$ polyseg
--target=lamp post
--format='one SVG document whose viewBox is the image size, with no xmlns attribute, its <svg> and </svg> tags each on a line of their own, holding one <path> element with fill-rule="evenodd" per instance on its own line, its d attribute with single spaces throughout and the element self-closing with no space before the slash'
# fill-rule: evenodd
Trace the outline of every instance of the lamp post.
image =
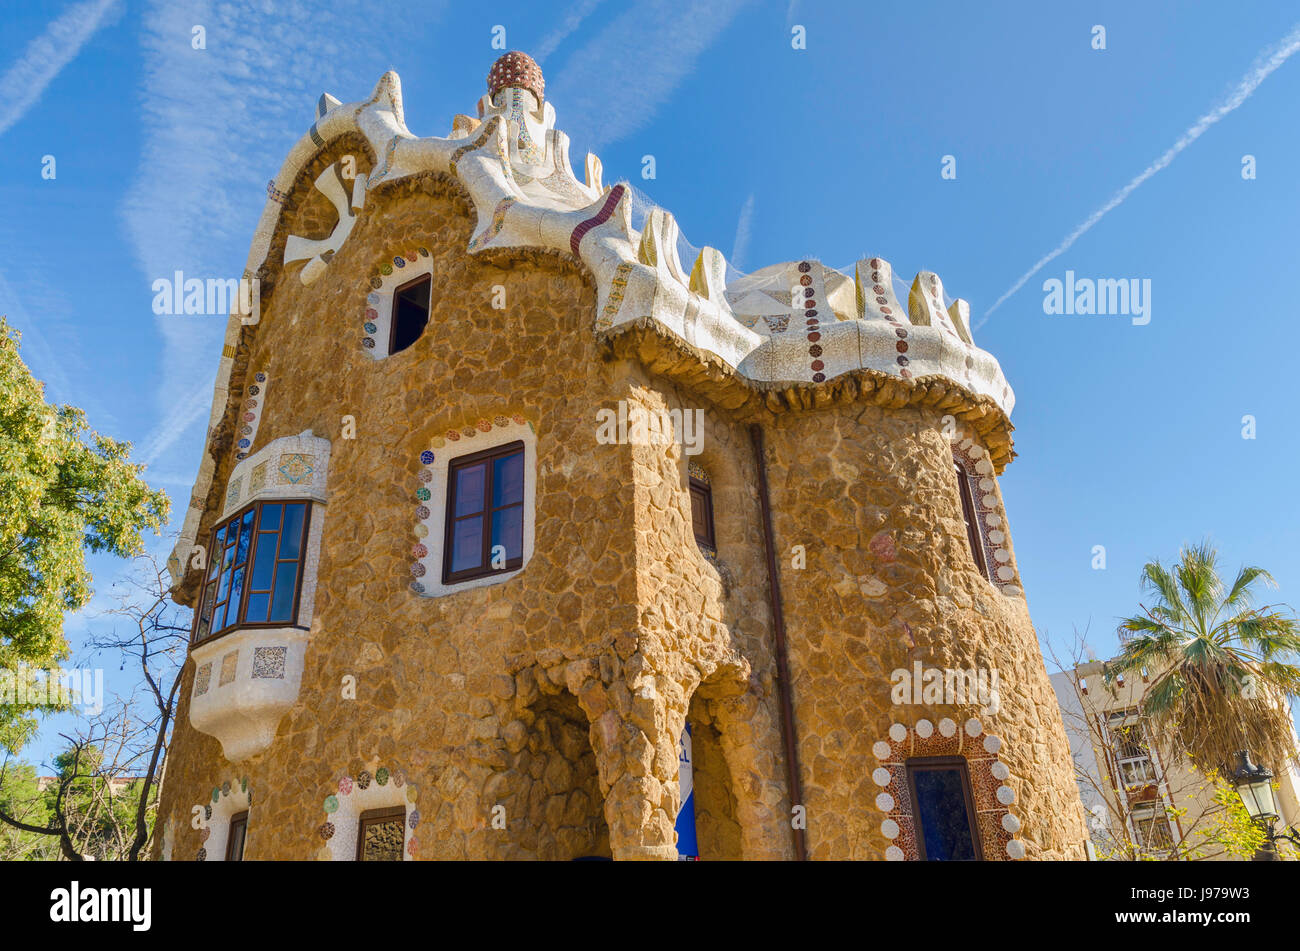
<svg viewBox="0 0 1300 951">
<path fill-rule="evenodd" d="M 1264 828 L 1266 840 L 1254 857 L 1253 861 L 1272 861 L 1277 859 L 1276 842 L 1284 840 L 1300 848 L 1300 833 L 1289 826 L 1285 832 L 1275 833 L 1273 824 L 1279 819 L 1272 782 L 1274 778 L 1273 774 L 1267 767 L 1252 763 L 1248 749 L 1237 753 L 1240 762 L 1233 774 L 1233 784 L 1252 820 Z"/>
</svg>

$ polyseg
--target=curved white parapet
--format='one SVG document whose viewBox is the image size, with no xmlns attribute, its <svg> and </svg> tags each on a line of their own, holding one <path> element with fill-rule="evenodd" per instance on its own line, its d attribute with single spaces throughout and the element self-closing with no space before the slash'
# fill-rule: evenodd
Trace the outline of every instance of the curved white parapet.
<svg viewBox="0 0 1300 951">
<path fill-rule="evenodd" d="M 197 672 L 189 712 L 191 726 L 221 741 L 225 759 L 236 763 L 269 747 L 274 738 L 280 719 L 296 701 L 301 682 L 308 636 L 307 630 L 287 627 L 239 629 L 195 648 L 191 653 Z"/>
<path fill-rule="evenodd" d="M 911 382 L 939 376 L 990 402 L 1009 417 L 1015 399 L 995 358 L 972 344 L 967 303 L 958 299 L 945 309 L 942 285 L 931 271 L 917 274 L 904 307 L 893 290 L 890 264 L 877 257 L 860 260 L 852 277 L 809 259 L 774 265 L 726 283 L 727 263 L 719 251 L 708 247 L 684 267 L 677 250 L 679 230 L 671 213 L 654 207 L 638 232 L 631 221 L 632 192 L 628 184 L 602 185 L 600 159 L 587 155 L 583 182 L 572 172 L 567 135 L 555 128 L 555 108 L 545 99 L 540 69 L 524 54 L 510 53 L 489 76 L 490 92 L 477 103 L 478 118 L 457 115 L 448 137 L 417 137 L 405 126 L 400 81 L 395 72 L 384 73 L 368 100 L 347 104 L 323 94 L 312 127 L 294 146 L 273 182 L 250 250 L 245 277 L 313 255 L 300 279 L 310 282 L 322 273 L 350 234 L 354 213 L 364 213 L 366 191 L 430 171 L 450 175 L 466 189 L 477 215 L 469 253 L 501 248 L 548 249 L 571 255 L 589 269 L 597 288 L 596 333 L 613 334 L 624 325 L 650 318 L 660 330 L 713 355 L 753 381 L 816 385 L 865 368 Z M 365 136 L 377 160 L 368 176 L 357 175 L 350 197 L 333 166 L 315 181 L 339 211 L 340 223 L 327 240 L 314 242 L 290 234 L 283 262 L 267 262 L 284 201 L 301 171 L 335 140 L 348 134 Z M 179 544 L 168 565 L 175 583 L 181 583 L 183 553 L 188 551 L 205 508 L 216 464 L 205 452 Z M 209 422 L 209 438 L 217 431 L 226 410 L 242 320 L 236 312 L 230 319 Z M 363 309 L 368 287 L 358 290 Z"/>
</svg>

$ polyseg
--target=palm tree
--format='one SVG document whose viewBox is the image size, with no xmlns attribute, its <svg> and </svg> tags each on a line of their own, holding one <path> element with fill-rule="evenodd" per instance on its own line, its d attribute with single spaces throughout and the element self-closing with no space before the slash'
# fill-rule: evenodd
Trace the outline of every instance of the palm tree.
<svg viewBox="0 0 1300 951">
<path fill-rule="evenodd" d="M 1153 725 L 1202 771 L 1230 777 L 1236 762 L 1236 750 L 1250 749 L 1257 760 L 1281 768 L 1298 757 L 1288 703 L 1300 693 L 1300 621 L 1272 605 L 1254 606 L 1257 585 L 1277 586 L 1270 574 L 1261 567 L 1242 567 L 1229 588 L 1219 575 L 1216 550 L 1206 541 L 1182 549 L 1178 562 L 1168 569 L 1157 560 L 1144 565 L 1141 588 L 1154 594 L 1156 602 L 1143 615 L 1124 619 L 1119 627 L 1124 643 L 1120 656 L 1107 667 L 1107 682 L 1136 670 L 1153 679 L 1142 704 Z"/>
</svg>

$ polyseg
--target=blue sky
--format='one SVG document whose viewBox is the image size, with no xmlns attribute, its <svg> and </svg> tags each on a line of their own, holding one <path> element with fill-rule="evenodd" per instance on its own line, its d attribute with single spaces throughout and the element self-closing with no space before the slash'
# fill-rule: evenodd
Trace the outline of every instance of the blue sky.
<svg viewBox="0 0 1300 951">
<path fill-rule="evenodd" d="M 1274 3 L 1078 3 L 776 3 L 703 0 L 645 2 L 332 4 L 87 0 L 72 3 L 4 4 L 0 78 L 0 309 L 24 334 L 23 355 L 53 400 L 81 405 L 99 430 L 129 441 L 182 514 L 200 456 L 224 318 L 153 316 L 151 282 L 178 269 L 195 276 L 239 276 L 270 180 L 326 90 L 345 102 L 365 98 L 386 68 L 401 74 L 408 126 L 419 135 L 447 135 L 454 113 L 472 112 L 493 59 L 493 26 L 505 26 L 507 46 L 539 56 L 560 127 L 570 133 L 575 168 L 589 148 L 602 158 L 607 182 L 627 178 L 676 216 L 692 244 L 719 246 L 743 271 L 803 256 L 843 268 L 864 255 L 882 255 L 907 282 L 921 268 L 938 272 L 949 294 L 970 300 L 977 344 L 997 355 L 1015 392 L 1016 459 L 1000 481 L 1033 620 L 1058 644 L 1086 627 L 1099 654 L 1114 650 L 1116 619 L 1136 610 L 1140 565 L 1210 535 L 1231 571 L 1244 561 L 1269 567 L 1282 586 L 1270 599 L 1291 602 L 1300 588 L 1296 484 L 1297 253 L 1300 56 L 1246 81 L 1279 44 L 1297 44 L 1300 6 Z M 1080 277 L 1150 280 L 1152 321 L 1044 314 L 1042 283 L 1071 269 Z M 991 313 L 988 309 L 1036 264 L 1219 106 L 1232 106 Z M 28 756 L 48 758 L 66 721 L 53 720 Z M 101 607 L 120 564 L 93 560 Z M 656 156 L 656 180 L 640 178 L 645 154 Z M 1255 416 L 1258 438 L 1242 439 L 1242 416 Z M 1242 179 L 1243 155 L 1255 156 L 1257 178 Z M 1092 49 L 1094 25 L 1106 27 L 1106 50 Z M 1092 569 L 1094 545 L 1106 547 L 1106 570 Z M 205 27 L 206 50 L 191 48 L 193 26 Z M 56 159 L 56 179 L 41 178 L 43 156 Z M 944 155 L 956 158 L 956 179 L 941 177 Z M 806 50 L 791 48 L 794 27 L 806 31 Z M 89 622 L 69 619 L 74 646 Z"/>
</svg>

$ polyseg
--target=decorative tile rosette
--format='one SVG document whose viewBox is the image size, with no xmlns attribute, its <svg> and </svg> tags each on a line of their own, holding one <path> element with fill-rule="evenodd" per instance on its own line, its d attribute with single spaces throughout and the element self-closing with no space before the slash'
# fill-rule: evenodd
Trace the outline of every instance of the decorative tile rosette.
<svg viewBox="0 0 1300 951">
<path fill-rule="evenodd" d="M 228 780 L 212 788 L 207 802 L 203 803 L 204 826 L 199 830 L 200 847 L 196 854 L 196 861 L 224 860 L 230 818 L 237 813 L 247 810 L 251 807 L 253 798 L 248 778 L 243 777 L 235 781 Z M 214 842 L 214 831 L 218 836 Z"/>
<path fill-rule="evenodd" d="M 419 844 L 413 833 L 420 823 L 420 814 L 415 806 L 418 796 L 418 786 L 408 782 L 404 771 L 380 767 L 373 771 L 363 770 L 352 776 L 345 774 L 339 776 L 332 790 L 323 800 L 325 819 L 315 832 L 316 838 L 323 843 L 316 852 L 317 859 L 326 861 L 351 859 L 355 855 L 357 828 L 361 814 L 368 809 L 402 805 L 406 811 L 404 854 L 407 860 L 416 858 Z"/>
<path fill-rule="evenodd" d="M 245 388 L 245 397 L 241 404 L 235 427 L 234 454 L 237 461 L 242 460 L 248 456 L 255 440 L 269 386 L 268 375 L 264 372 L 257 372 L 253 378 L 253 382 Z"/>
<path fill-rule="evenodd" d="M 907 781 L 906 761 L 912 757 L 959 756 L 966 759 L 984 860 L 1021 859 L 1025 854 L 1024 843 L 1015 837 L 1021 827 L 1020 820 L 1008 810 L 1017 797 L 1009 782 L 1010 770 L 997 756 L 1003 742 L 999 736 L 985 733 L 980 720 L 972 717 L 960 726 L 950 718 L 942 718 L 937 726 L 927 719 L 918 720 L 911 729 L 899 722 L 890 726 L 887 739 L 874 743 L 873 752 L 880 765 L 872 772 L 872 780 L 881 790 L 875 800 L 876 808 L 886 814 L 881 824 L 881 833 L 893 843 L 885 849 L 885 859 L 891 861 L 918 860 L 920 856 L 916 840 L 915 811 Z"/>
</svg>

